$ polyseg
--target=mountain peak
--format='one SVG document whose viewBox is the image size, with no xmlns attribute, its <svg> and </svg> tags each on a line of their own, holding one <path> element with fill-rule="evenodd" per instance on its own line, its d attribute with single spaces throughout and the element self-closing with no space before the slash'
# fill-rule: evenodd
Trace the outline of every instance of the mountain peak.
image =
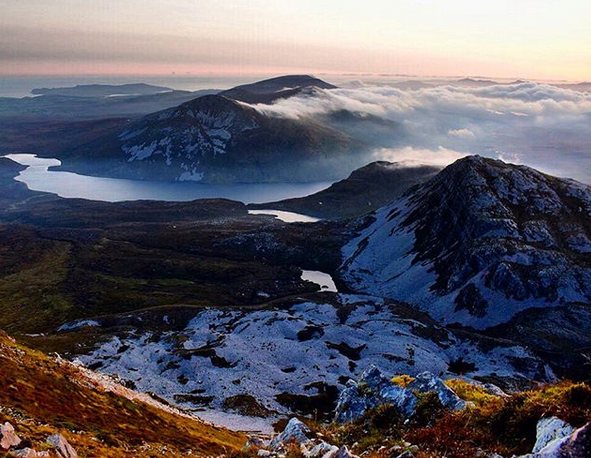
<svg viewBox="0 0 591 458">
<path fill-rule="evenodd" d="M 227 97 L 245 102 L 254 104 L 259 103 L 269 104 L 279 99 L 283 99 L 297 95 L 306 90 L 315 89 L 334 89 L 336 86 L 309 75 L 288 75 L 268 79 L 249 84 L 241 85 L 225 91 L 220 94 Z"/>
<path fill-rule="evenodd" d="M 548 307 L 571 302 L 590 302 L 591 295 L 591 188 L 581 183 L 549 176 L 531 168 L 477 156 L 470 156 L 456 161 L 423 185 L 412 189 L 403 197 L 376 213 L 376 221 L 345 249 L 344 275 L 355 288 L 412 303 L 424 308 L 438 319 L 484 328 L 507 321 L 518 312 L 534 307 Z"/>
</svg>

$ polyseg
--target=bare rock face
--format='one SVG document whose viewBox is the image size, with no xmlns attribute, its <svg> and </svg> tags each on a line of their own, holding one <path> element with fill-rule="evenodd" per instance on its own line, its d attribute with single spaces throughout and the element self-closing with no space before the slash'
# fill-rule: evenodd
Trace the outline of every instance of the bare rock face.
<svg viewBox="0 0 591 458">
<path fill-rule="evenodd" d="M 350 382 L 340 395 L 337 403 L 335 420 L 339 422 L 351 421 L 361 417 L 368 411 L 384 404 L 389 404 L 395 407 L 404 418 L 408 418 L 413 415 L 418 401 L 414 393 L 421 393 L 434 392 L 444 407 L 451 410 L 460 410 L 466 407 L 467 403 L 458 397 L 455 392 L 445 385 L 442 379 L 429 372 L 424 372 L 416 376 L 415 380 L 405 388 L 395 384 L 385 376 L 381 372 L 377 367 L 373 366 L 364 372 L 358 382 Z"/>
<path fill-rule="evenodd" d="M 7 422 L 0 426 L 0 446 L 3 450 L 7 450 L 20 444 L 21 440 L 15 433 L 14 427 L 9 423 Z"/>
<path fill-rule="evenodd" d="M 591 456 L 591 421 L 581 428 L 577 429 L 563 444 L 558 455 L 559 458 L 587 458 Z"/>
<path fill-rule="evenodd" d="M 532 451 L 535 453 L 539 452 L 552 442 L 556 440 L 560 440 L 571 435 L 574 431 L 573 427 L 560 419 L 556 417 L 551 417 L 547 418 L 543 418 L 538 421 L 537 427 L 536 442 Z"/>
<path fill-rule="evenodd" d="M 77 452 L 74 449 L 69 443 L 63 435 L 59 434 L 54 434 L 47 439 L 47 442 L 54 446 L 60 458 L 78 458 Z"/>
<path fill-rule="evenodd" d="M 426 311 L 434 318 L 446 323 L 458 323 L 480 329 L 484 329 L 505 323 L 521 312 L 535 308 L 546 308 L 591 302 L 591 187 L 571 180 L 549 176 L 530 168 L 470 155 L 452 164 L 423 185 L 413 188 L 397 200 L 374 213 L 374 219 L 359 235 L 343 248 L 342 276 L 352 289 L 410 303 Z"/>
<path fill-rule="evenodd" d="M 306 425 L 296 418 L 292 418 L 285 427 L 284 431 L 273 439 L 270 444 L 271 450 L 276 450 L 289 443 L 294 443 L 300 445 L 310 442 L 310 438 L 308 436 L 311 432 L 309 428 Z"/>
<path fill-rule="evenodd" d="M 357 456 L 353 454 L 348 450 L 347 446 L 342 446 L 337 452 L 333 454 L 330 458 L 357 458 Z"/>
<path fill-rule="evenodd" d="M 542 425 L 538 424 L 538 439 L 533 453 L 525 455 L 519 458 L 587 458 L 591 457 L 591 422 L 576 430 L 572 434 L 561 437 L 568 429 L 569 425 L 548 421 L 554 419 L 547 419 Z M 536 451 L 538 445 L 542 445 L 543 438 L 552 438 L 552 434 L 546 435 L 547 432 L 554 430 L 556 437 L 540 449 Z"/>
<path fill-rule="evenodd" d="M 311 448 L 304 451 L 304 456 L 307 458 L 319 458 L 330 457 L 339 451 L 339 448 L 324 441 L 320 441 L 320 442 L 316 444 Z"/>
</svg>

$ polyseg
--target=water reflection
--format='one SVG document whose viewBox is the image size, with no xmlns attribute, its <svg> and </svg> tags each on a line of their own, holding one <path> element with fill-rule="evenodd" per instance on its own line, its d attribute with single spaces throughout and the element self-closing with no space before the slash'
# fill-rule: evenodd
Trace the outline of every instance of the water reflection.
<svg viewBox="0 0 591 458">
<path fill-rule="evenodd" d="M 192 182 L 167 182 L 118 179 L 89 176 L 48 169 L 61 165 L 60 161 L 56 159 L 40 158 L 33 154 L 10 154 L 5 157 L 28 167 L 18 175 L 15 179 L 26 184 L 32 190 L 52 193 L 69 198 L 80 198 L 110 202 L 140 200 L 187 201 L 206 198 L 225 198 L 248 203 L 260 203 L 280 200 L 312 194 L 328 187 L 331 182 L 300 183 L 246 184 L 203 184 Z"/>
</svg>

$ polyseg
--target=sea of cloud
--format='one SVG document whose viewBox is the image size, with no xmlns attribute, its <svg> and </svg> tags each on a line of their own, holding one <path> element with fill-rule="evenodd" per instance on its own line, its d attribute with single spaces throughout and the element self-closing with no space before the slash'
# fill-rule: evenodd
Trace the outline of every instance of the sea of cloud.
<svg viewBox="0 0 591 458">
<path fill-rule="evenodd" d="M 276 102 L 272 105 L 257 105 L 258 109 L 270 115 L 294 118 L 327 118 L 333 113 L 345 110 L 373 119 L 379 118 L 390 121 L 393 128 L 385 130 L 382 123 L 372 137 L 373 158 L 395 161 L 409 161 L 445 165 L 467 154 L 477 154 L 532 166 L 557 176 L 568 176 L 591 184 L 591 93 L 572 90 L 534 82 L 519 82 L 478 87 L 466 87 L 450 84 L 412 89 L 383 85 L 365 85 L 359 81 L 338 89 L 320 90 Z M 367 122 L 365 128 L 371 130 L 373 122 Z"/>
</svg>

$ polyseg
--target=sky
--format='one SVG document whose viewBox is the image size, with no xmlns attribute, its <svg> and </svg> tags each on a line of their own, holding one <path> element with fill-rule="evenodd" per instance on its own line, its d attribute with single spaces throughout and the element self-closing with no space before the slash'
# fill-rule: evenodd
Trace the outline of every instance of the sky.
<svg viewBox="0 0 591 458">
<path fill-rule="evenodd" d="M 278 74 L 286 73 L 345 74 L 404 74 L 422 76 L 473 76 L 582 81 L 591 79 L 591 1 L 583 0 L 222 0 L 0 0 L 0 75 L 119 74 L 155 75 L 176 74 Z"/>
</svg>

